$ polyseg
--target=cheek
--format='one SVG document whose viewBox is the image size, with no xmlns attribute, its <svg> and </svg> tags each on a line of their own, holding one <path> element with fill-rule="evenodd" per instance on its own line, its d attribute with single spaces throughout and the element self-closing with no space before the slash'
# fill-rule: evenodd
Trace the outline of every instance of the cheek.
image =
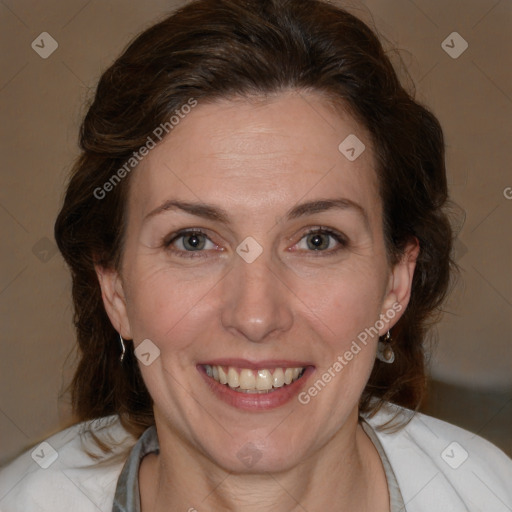
<svg viewBox="0 0 512 512">
<path fill-rule="evenodd" d="M 306 306 L 317 316 L 319 325 L 321 322 L 335 344 L 342 346 L 348 341 L 356 337 L 361 331 L 374 325 L 379 318 L 385 289 L 386 278 L 385 269 L 378 270 L 380 266 L 377 261 L 368 264 L 350 266 L 318 273 L 315 279 L 301 280 L 296 283 L 298 293 Z"/>
<path fill-rule="evenodd" d="M 326 410 L 330 410 L 335 418 L 342 418 L 348 404 L 356 404 L 368 380 L 375 361 L 375 346 L 378 340 L 378 330 L 374 327 L 379 319 L 381 303 L 380 290 L 375 284 L 377 277 L 367 273 L 365 278 L 350 278 L 346 275 L 344 279 L 330 281 L 324 288 L 324 293 L 309 291 L 305 302 L 312 305 L 316 304 L 314 324 L 314 332 L 321 333 L 322 343 L 318 344 L 315 376 L 310 386 L 304 390 L 301 403 L 307 404 L 316 397 L 320 397 L 316 405 L 323 404 Z"/>
<path fill-rule="evenodd" d="M 325 386 L 330 390 L 322 394 L 321 403 L 327 402 L 329 410 L 336 411 L 343 409 L 347 403 L 356 403 L 369 377 L 375 361 L 375 346 L 378 340 L 378 330 L 375 326 L 380 317 L 383 293 L 385 289 L 385 270 L 379 272 L 379 263 L 375 261 L 371 265 L 355 268 L 346 268 L 316 281 L 317 286 L 306 286 L 305 281 L 301 286 L 303 301 L 314 314 L 310 315 L 310 324 L 317 335 L 319 334 L 323 343 L 318 343 L 315 352 L 317 366 L 313 386 L 310 390 L 306 389 L 306 401 L 318 395 Z"/>
<path fill-rule="evenodd" d="M 161 265 L 151 263 L 147 265 L 141 264 L 136 266 L 131 274 L 128 308 L 128 315 L 134 338 L 137 341 L 148 338 L 160 346 L 172 339 L 174 349 L 186 346 L 192 335 L 202 323 L 201 319 L 207 314 L 208 300 L 205 300 L 219 279 L 217 273 L 204 273 L 199 277 L 192 272 L 182 271 L 178 273 Z"/>
</svg>

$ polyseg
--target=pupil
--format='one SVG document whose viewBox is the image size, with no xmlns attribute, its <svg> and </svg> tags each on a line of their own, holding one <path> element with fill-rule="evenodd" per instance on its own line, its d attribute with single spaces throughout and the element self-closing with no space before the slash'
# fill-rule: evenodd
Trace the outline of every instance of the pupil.
<svg viewBox="0 0 512 512">
<path fill-rule="evenodd" d="M 323 245 L 322 238 L 323 235 L 318 234 L 314 234 L 310 239 L 310 240 L 312 244 L 315 248 L 319 248 Z"/>
<path fill-rule="evenodd" d="M 201 245 L 201 241 L 198 235 L 191 235 L 186 238 L 187 245 L 188 245 L 193 248 L 197 248 Z"/>
</svg>

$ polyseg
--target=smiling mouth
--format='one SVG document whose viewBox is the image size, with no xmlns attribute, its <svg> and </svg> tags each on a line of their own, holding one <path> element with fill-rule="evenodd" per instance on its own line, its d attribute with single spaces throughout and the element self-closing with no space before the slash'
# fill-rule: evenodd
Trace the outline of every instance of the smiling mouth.
<svg viewBox="0 0 512 512">
<path fill-rule="evenodd" d="M 306 367 L 280 367 L 269 369 L 262 368 L 257 370 L 228 366 L 212 365 L 206 364 L 202 366 L 207 376 L 219 383 L 224 385 L 237 392 L 259 394 L 270 393 L 279 389 L 287 386 L 300 379 L 305 373 Z"/>
</svg>

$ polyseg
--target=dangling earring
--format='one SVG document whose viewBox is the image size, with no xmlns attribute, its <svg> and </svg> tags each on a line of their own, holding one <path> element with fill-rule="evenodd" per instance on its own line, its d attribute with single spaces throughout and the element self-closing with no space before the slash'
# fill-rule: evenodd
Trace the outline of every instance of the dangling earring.
<svg viewBox="0 0 512 512">
<path fill-rule="evenodd" d="M 379 339 L 378 343 L 377 348 L 376 358 L 385 363 L 389 364 L 393 363 L 395 359 L 395 355 L 393 350 L 391 346 L 391 341 L 392 341 L 389 329 L 383 340 Z"/>
<path fill-rule="evenodd" d="M 120 344 L 121 342 L 121 348 L 122 352 L 120 357 L 120 361 L 122 364 L 125 354 L 125 347 L 123 338 L 119 332 Z"/>
</svg>

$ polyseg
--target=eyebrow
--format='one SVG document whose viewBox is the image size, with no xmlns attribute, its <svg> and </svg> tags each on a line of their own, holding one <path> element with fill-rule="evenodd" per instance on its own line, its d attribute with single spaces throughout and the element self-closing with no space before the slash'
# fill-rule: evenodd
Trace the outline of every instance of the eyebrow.
<svg viewBox="0 0 512 512">
<path fill-rule="evenodd" d="M 371 231 L 368 214 L 364 208 L 359 204 L 349 199 L 343 198 L 338 198 L 334 199 L 321 199 L 303 203 L 295 206 L 286 213 L 285 218 L 288 220 L 292 220 L 309 215 L 320 213 L 335 209 L 340 210 L 351 210 L 357 212 L 362 218 L 369 231 Z M 226 225 L 231 225 L 229 214 L 223 209 L 216 206 L 203 203 L 197 203 L 175 200 L 168 200 L 145 216 L 144 222 L 164 212 L 175 210 L 180 210 L 192 215 L 222 223 Z"/>
</svg>

